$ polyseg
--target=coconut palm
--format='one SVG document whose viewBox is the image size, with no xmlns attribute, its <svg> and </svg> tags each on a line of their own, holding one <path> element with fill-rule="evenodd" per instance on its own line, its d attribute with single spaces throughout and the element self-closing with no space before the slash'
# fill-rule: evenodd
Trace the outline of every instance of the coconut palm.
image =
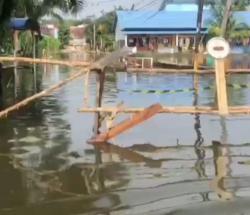
<svg viewBox="0 0 250 215">
<path fill-rule="evenodd" d="M 16 1 L 14 9 L 15 11 L 15 16 L 21 17 L 25 17 L 26 16 L 30 18 L 32 18 L 36 20 L 46 15 L 54 15 L 56 14 L 56 10 L 59 10 L 65 12 L 76 13 L 80 11 L 84 5 L 85 1 L 86 0 L 42 0 L 44 1 L 36 0 L 18 0 L 20 1 Z"/>
<path fill-rule="evenodd" d="M 0 51 L 4 50 L 5 53 L 11 53 L 12 47 L 12 36 L 8 26 L 3 23 L 7 20 L 12 16 L 17 17 L 28 17 L 35 21 L 42 17 L 46 15 L 54 15 L 58 16 L 56 13 L 56 9 L 64 12 L 75 13 L 81 10 L 85 3 L 85 0 L 0 0 L 0 24 L 1 28 L 0 35 L 1 40 L 0 41 Z"/>
<path fill-rule="evenodd" d="M 236 21 L 232 15 L 231 11 L 245 10 L 247 5 L 248 5 L 247 0 L 240 0 L 231 2 L 231 0 L 220 0 L 211 6 L 213 13 L 213 20 L 210 20 L 210 25 L 209 32 L 211 36 L 217 36 L 221 35 L 228 39 L 234 39 L 240 35 L 242 37 L 249 37 L 250 35 L 248 29 L 250 28 L 245 23 L 241 23 L 237 22 Z"/>
</svg>

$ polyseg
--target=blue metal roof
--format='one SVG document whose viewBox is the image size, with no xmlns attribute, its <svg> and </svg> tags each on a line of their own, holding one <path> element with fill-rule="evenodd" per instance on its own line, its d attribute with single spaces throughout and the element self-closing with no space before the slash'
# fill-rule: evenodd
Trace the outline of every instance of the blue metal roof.
<svg viewBox="0 0 250 215">
<path fill-rule="evenodd" d="M 155 34 L 159 34 L 161 31 L 161 34 L 173 34 L 182 32 L 187 33 L 196 33 L 197 17 L 197 11 L 117 11 L 117 23 L 122 31 L 128 34 L 138 33 L 143 34 L 148 34 L 146 33 Z M 238 23 L 244 23 L 250 27 L 250 11 L 240 11 L 233 14 L 234 17 Z M 212 12 L 209 10 L 204 10 L 202 24 L 203 32 L 207 32 L 207 27 L 208 29 L 210 23 L 213 18 Z"/>
<path fill-rule="evenodd" d="M 22 30 L 20 31 L 27 30 L 28 28 L 28 18 L 12 18 L 10 21 L 9 25 L 11 29 L 12 28 L 14 30 Z"/>
<path fill-rule="evenodd" d="M 119 27 L 123 30 L 130 29 L 139 29 L 143 28 L 152 29 L 152 28 L 157 29 L 157 28 L 164 29 L 196 29 L 197 21 L 197 12 L 193 11 L 117 11 L 118 23 Z M 207 10 L 204 14 L 202 27 L 205 28 L 208 26 L 206 20 L 211 17 L 211 12 L 210 14 Z"/>
<path fill-rule="evenodd" d="M 164 30 L 166 31 L 126 31 L 126 34 L 129 35 L 144 35 L 148 34 L 153 35 L 167 35 L 180 34 L 184 35 L 195 34 L 198 32 L 196 30 L 180 31 L 168 31 Z M 202 31 L 202 33 L 207 33 L 207 31 Z"/>
</svg>

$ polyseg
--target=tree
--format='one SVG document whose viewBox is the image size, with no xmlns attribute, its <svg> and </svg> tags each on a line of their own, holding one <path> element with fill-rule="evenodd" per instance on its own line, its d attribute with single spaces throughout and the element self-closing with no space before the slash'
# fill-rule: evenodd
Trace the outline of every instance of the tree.
<svg viewBox="0 0 250 215">
<path fill-rule="evenodd" d="M 80 11 L 83 7 L 85 3 L 85 0 L 33 0 L 17 0 L 15 4 L 13 9 L 15 12 L 15 16 L 20 17 L 27 17 L 32 18 L 36 20 L 46 15 L 52 15 L 58 16 L 58 12 L 57 14 L 55 10 L 56 9 L 60 10 L 64 12 L 76 13 Z"/>
<path fill-rule="evenodd" d="M 221 35 L 225 37 L 227 39 L 234 39 L 240 36 L 245 38 L 250 36 L 248 29 L 250 27 L 245 24 L 246 23 L 238 23 L 232 15 L 232 12 L 240 10 L 245 10 L 248 4 L 248 0 L 240 0 L 234 1 L 228 0 L 230 1 L 224 0 L 219 0 L 212 4 L 211 6 L 213 13 L 213 20 L 210 20 L 210 24 L 209 33 L 212 36 L 217 36 Z"/>
<path fill-rule="evenodd" d="M 94 27 L 94 23 L 95 24 L 97 32 L 96 33 L 96 37 L 95 39 L 99 45 L 100 48 L 105 48 L 103 47 L 110 49 L 111 51 L 113 47 L 114 35 L 114 26 L 116 15 L 115 11 L 114 11 L 104 15 L 98 19 L 88 25 L 86 32 L 86 35 L 87 41 L 93 49 L 94 31 L 93 32 Z"/>
<path fill-rule="evenodd" d="M 232 16 L 231 9 L 232 11 L 233 0 L 227 0 L 226 3 L 226 5 L 224 10 L 224 14 L 221 25 L 221 35 L 222 37 L 226 37 L 226 33 L 229 22 L 230 16 Z"/>
<path fill-rule="evenodd" d="M 64 48 L 66 44 L 67 45 L 68 45 L 70 40 L 70 28 L 68 24 L 66 23 L 61 23 L 59 29 L 59 40 L 61 44 L 61 48 Z"/>
<path fill-rule="evenodd" d="M 0 24 L 1 28 L 0 37 L 1 38 L 0 43 L 0 51 L 10 54 L 13 48 L 9 48 L 12 46 L 12 42 L 10 30 L 8 26 L 9 25 L 4 23 L 12 16 L 15 17 L 28 17 L 35 21 L 37 21 L 42 17 L 46 15 L 59 16 L 55 9 L 65 12 L 76 13 L 81 10 L 85 3 L 85 0 L 0 0 Z M 30 50 L 31 43 L 29 41 L 28 44 L 23 44 L 23 46 Z"/>
<path fill-rule="evenodd" d="M 11 13 L 13 9 L 15 4 L 15 0 L 0 0 L 0 23 L 1 23 L 7 19 L 11 16 Z"/>
</svg>

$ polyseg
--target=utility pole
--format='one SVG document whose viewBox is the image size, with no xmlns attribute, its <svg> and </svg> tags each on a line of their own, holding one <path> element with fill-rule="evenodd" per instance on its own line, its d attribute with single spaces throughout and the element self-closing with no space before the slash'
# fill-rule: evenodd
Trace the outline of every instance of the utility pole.
<svg viewBox="0 0 250 215">
<path fill-rule="evenodd" d="M 197 22 L 196 27 L 197 33 L 196 31 L 195 46 L 194 65 L 194 69 L 197 73 L 199 69 L 199 64 L 201 64 L 202 58 L 199 53 L 199 47 L 201 39 L 202 22 L 203 14 L 204 0 L 197 0 L 198 7 Z"/>
<path fill-rule="evenodd" d="M 95 52 L 96 50 L 96 25 L 94 22 L 93 27 L 93 46 Z"/>
<path fill-rule="evenodd" d="M 230 15 L 231 17 L 231 12 L 233 1 L 234 0 L 227 0 L 226 4 L 226 8 L 225 8 L 223 20 L 221 25 L 221 29 L 222 31 L 221 36 L 225 38 L 226 37 L 226 33 L 229 19 Z"/>
<path fill-rule="evenodd" d="M 205 0 L 197 0 L 198 6 L 197 24 L 196 28 L 197 27 L 196 41 L 195 46 L 195 52 L 198 53 L 201 36 L 202 24 L 203 13 L 204 1 Z"/>
</svg>

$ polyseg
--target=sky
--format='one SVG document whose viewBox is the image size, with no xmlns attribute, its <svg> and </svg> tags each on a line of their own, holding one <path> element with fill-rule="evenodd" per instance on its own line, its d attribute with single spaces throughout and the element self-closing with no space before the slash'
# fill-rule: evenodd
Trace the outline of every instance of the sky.
<svg viewBox="0 0 250 215">
<path fill-rule="evenodd" d="M 112 11 L 116 7 L 122 6 L 125 9 L 131 9 L 131 8 L 133 4 L 135 5 L 135 9 L 146 9 L 150 10 L 151 9 L 155 9 L 159 8 L 160 4 L 161 4 L 162 0 L 86 0 L 86 4 L 83 10 L 75 17 L 79 19 L 90 17 L 93 16 L 98 17 L 102 15 L 102 13 L 104 13 Z"/>
</svg>

